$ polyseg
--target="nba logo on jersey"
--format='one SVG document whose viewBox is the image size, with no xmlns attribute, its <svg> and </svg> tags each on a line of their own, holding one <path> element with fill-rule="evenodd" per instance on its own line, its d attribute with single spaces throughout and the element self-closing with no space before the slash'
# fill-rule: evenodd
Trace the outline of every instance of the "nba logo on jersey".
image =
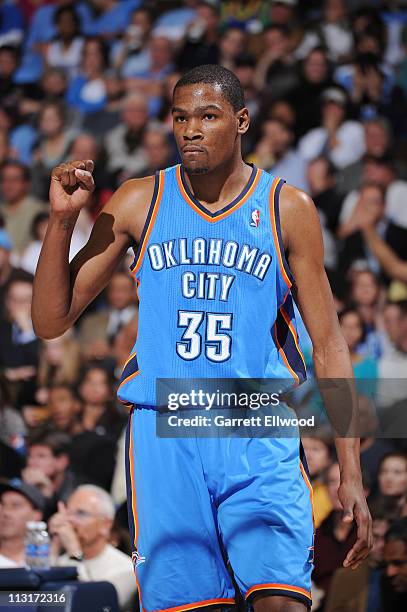
<svg viewBox="0 0 407 612">
<path fill-rule="evenodd" d="M 254 209 L 251 214 L 251 219 L 250 226 L 253 227 L 259 227 L 260 217 L 260 212 L 258 209 Z"/>
</svg>

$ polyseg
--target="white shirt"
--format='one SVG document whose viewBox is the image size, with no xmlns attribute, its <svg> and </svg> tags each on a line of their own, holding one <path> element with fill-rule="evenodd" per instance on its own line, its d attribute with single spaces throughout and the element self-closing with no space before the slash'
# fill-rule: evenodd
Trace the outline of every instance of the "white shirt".
<svg viewBox="0 0 407 612">
<path fill-rule="evenodd" d="M 358 121 L 346 121 L 337 129 L 336 136 L 338 143 L 334 149 L 329 149 L 326 153 L 337 168 L 342 168 L 359 160 L 365 152 L 365 142 L 363 126 Z M 299 152 L 306 161 L 310 161 L 323 153 L 328 141 L 328 131 L 323 127 L 319 127 L 311 130 L 300 139 L 298 147 Z"/>
<path fill-rule="evenodd" d="M 1 554 L 0 555 L 0 569 L 13 568 L 22 567 L 25 565 L 23 564 L 19 564 L 15 562 L 15 561 Z"/>
<path fill-rule="evenodd" d="M 102 553 L 94 558 L 78 562 L 74 562 L 70 560 L 68 555 L 62 555 L 58 560 L 58 566 L 71 565 L 76 565 L 78 569 L 78 575 L 80 580 L 85 581 L 107 581 L 114 585 L 117 592 L 120 607 L 126 610 L 137 589 L 132 560 L 129 556 L 118 550 L 108 543 Z"/>
</svg>

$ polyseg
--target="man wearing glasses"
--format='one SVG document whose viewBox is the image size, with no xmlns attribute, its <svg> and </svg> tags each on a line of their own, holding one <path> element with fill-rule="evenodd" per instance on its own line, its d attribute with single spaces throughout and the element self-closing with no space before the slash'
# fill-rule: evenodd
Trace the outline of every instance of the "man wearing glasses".
<svg viewBox="0 0 407 612">
<path fill-rule="evenodd" d="M 126 609 L 134 597 L 136 590 L 136 586 L 131 558 L 110 544 L 110 534 L 115 512 L 113 502 L 109 494 L 99 487 L 92 485 L 82 485 L 76 489 L 69 498 L 66 506 L 62 502 L 58 502 L 58 512 L 52 516 L 49 522 L 49 529 L 52 540 L 51 553 L 56 565 L 64 566 L 72 564 L 77 565 L 80 581 L 107 581 L 112 583 L 117 592 L 121 609 Z M 65 554 L 59 555 L 64 548 Z"/>
</svg>

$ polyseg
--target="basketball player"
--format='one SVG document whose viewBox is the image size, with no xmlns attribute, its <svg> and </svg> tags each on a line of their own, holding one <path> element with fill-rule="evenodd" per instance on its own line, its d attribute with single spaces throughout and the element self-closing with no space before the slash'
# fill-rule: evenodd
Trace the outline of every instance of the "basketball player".
<svg viewBox="0 0 407 612">
<path fill-rule="evenodd" d="M 180 79 L 175 88 L 173 103 L 174 134 L 183 164 L 161 171 L 155 176 L 125 182 L 112 197 L 97 220 L 88 243 L 69 265 L 68 254 L 73 228 L 94 187 L 91 160 L 63 163 L 53 170 L 50 190 L 51 216 L 36 274 L 32 317 L 37 335 L 48 339 L 63 334 L 105 286 L 130 245 L 138 245 L 132 269 L 140 300 L 138 341 L 123 371 L 118 397 L 132 406 L 128 430 L 128 494 L 137 581 L 143 610 L 185 610 L 232 605 L 234 591 L 224 558 L 230 562 L 238 587 L 257 612 L 289 610 L 299 612 L 310 606 L 310 577 L 312 568 L 313 530 L 309 480 L 300 459 L 298 438 L 181 438 L 157 438 L 155 431 L 155 378 L 278 378 L 305 379 L 305 368 L 298 345 L 292 295 L 295 286 L 296 300 L 313 343 L 315 370 L 319 377 L 351 378 L 353 368 L 339 328 L 324 267 L 320 225 L 314 205 L 307 195 L 241 160 L 241 138 L 250 125 L 239 80 L 226 69 L 214 65 L 195 68 Z M 362 488 L 358 439 L 341 439 L 336 442 L 341 471 L 340 497 L 346 521 L 357 520 L 357 540 L 343 564 L 355 568 L 367 555 L 372 543 L 370 518 Z"/>
</svg>

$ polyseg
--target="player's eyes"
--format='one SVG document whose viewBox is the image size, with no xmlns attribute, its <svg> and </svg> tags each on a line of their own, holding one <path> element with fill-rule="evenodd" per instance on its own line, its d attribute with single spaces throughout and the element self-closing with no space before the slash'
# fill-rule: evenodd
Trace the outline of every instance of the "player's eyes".
<svg viewBox="0 0 407 612">
<path fill-rule="evenodd" d="M 179 123 L 180 122 L 184 122 L 186 120 L 185 116 L 176 116 L 175 118 L 175 122 Z"/>
<path fill-rule="evenodd" d="M 217 116 L 212 113 L 206 113 L 205 115 L 205 119 L 212 120 L 216 118 L 216 117 Z"/>
</svg>

